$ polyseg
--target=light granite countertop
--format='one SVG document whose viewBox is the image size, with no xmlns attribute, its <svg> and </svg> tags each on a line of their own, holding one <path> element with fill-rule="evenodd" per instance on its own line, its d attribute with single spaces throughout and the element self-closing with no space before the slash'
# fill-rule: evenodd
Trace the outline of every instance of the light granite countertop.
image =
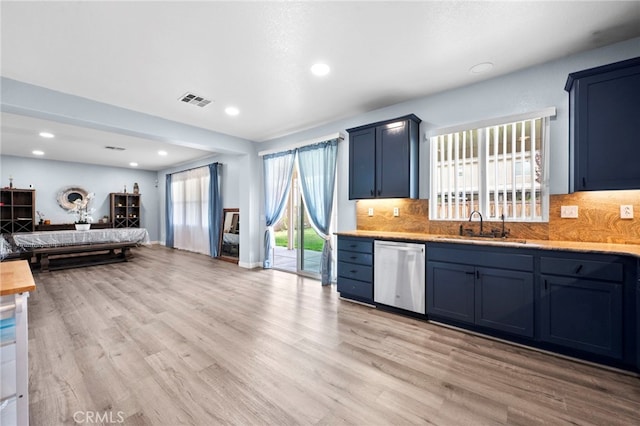
<svg viewBox="0 0 640 426">
<path fill-rule="evenodd" d="M 36 286 L 27 260 L 18 260 L 14 261 L 4 262 L 0 263 L 0 296 L 6 296 L 18 293 L 35 291 Z"/>
<path fill-rule="evenodd" d="M 341 236 L 395 240 L 422 242 L 440 242 L 505 247 L 553 250 L 599 253 L 623 255 L 630 255 L 640 258 L 640 245 L 634 244 L 617 244 L 590 242 L 544 240 L 528 240 L 513 238 L 499 239 L 501 238 L 467 237 L 452 235 L 440 235 L 417 233 L 354 230 L 350 231 L 336 232 L 335 234 Z"/>
</svg>

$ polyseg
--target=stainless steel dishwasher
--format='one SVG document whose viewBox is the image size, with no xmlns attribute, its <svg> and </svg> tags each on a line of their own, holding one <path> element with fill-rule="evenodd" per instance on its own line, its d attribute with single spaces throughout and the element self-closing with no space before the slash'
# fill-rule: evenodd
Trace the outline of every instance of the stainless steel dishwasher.
<svg viewBox="0 0 640 426">
<path fill-rule="evenodd" d="M 375 240 L 374 245 L 374 301 L 386 305 L 399 308 L 418 313 L 425 314 L 425 244 L 406 243 Z"/>
</svg>

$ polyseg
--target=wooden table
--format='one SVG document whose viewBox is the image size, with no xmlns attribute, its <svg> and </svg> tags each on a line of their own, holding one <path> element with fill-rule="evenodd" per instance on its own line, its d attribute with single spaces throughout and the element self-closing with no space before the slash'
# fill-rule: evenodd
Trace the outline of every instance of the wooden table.
<svg viewBox="0 0 640 426">
<path fill-rule="evenodd" d="M 6 296 L 14 294 L 34 291 L 36 287 L 29 264 L 28 260 L 18 260 L 14 261 L 9 261 L 0 263 L 0 296 Z"/>
</svg>

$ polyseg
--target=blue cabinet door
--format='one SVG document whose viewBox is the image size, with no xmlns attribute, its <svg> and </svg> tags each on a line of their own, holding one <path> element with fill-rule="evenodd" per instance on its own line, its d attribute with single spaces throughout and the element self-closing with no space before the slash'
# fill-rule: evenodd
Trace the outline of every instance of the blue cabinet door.
<svg viewBox="0 0 640 426">
<path fill-rule="evenodd" d="M 475 270 L 473 266 L 439 262 L 427 262 L 427 315 L 440 317 L 473 324 L 474 322 Z"/>
<path fill-rule="evenodd" d="M 475 308 L 475 323 L 481 326 L 532 338 L 534 334 L 534 285 L 533 274 L 529 272 L 514 271 L 490 268 L 477 268 L 478 283 L 476 287 Z"/>
<path fill-rule="evenodd" d="M 349 134 L 349 199 L 367 199 L 376 197 L 376 183 L 375 179 L 376 161 L 376 129 L 373 127 L 354 132 Z"/>
<path fill-rule="evenodd" d="M 640 167 L 631 159 L 640 157 L 640 146 L 637 141 L 640 131 L 640 58 L 633 59 L 570 74 L 566 88 L 570 93 L 570 141 L 573 172 L 570 177 L 570 191 L 632 189 L 640 188 Z"/>
<path fill-rule="evenodd" d="M 550 275 L 542 275 L 540 304 L 541 320 L 540 336 L 543 341 L 582 351 L 617 359 L 622 359 L 623 316 L 622 311 L 622 284 L 579 278 L 561 277 Z"/>
<path fill-rule="evenodd" d="M 636 365 L 638 370 L 640 371 L 640 259 L 638 260 L 637 277 L 638 281 L 636 287 L 636 323 L 635 336 L 634 336 L 636 343 L 636 353 L 637 363 Z"/>
<path fill-rule="evenodd" d="M 406 198 L 410 197 L 410 187 L 409 182 L 411 178 L 410 174 L 411 170 L 410 163 L 410 148 L 408 132 L 409 124 L 408 120 L 376 128 L 376 148 L 377 152 L 376 173 L 377 191 L 375 196 L 386 198 Z"/>
</svg>

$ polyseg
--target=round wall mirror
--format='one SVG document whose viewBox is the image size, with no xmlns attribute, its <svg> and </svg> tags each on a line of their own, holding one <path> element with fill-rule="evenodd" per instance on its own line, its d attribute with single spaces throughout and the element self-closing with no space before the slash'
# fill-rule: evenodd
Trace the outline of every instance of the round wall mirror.
<svg viewBox="0 0 640 426">
<path fill-rule="evenodd" d="M 59 204 L 63 209 L 67 210 L 71 210 L 75 208 L 77 200 L 81 200 L 83 204 L 87 202 L 88 191 L 82 188 L 78 187 L 68 187 L 59 192 L 57 199 Z"/>
</svg>

